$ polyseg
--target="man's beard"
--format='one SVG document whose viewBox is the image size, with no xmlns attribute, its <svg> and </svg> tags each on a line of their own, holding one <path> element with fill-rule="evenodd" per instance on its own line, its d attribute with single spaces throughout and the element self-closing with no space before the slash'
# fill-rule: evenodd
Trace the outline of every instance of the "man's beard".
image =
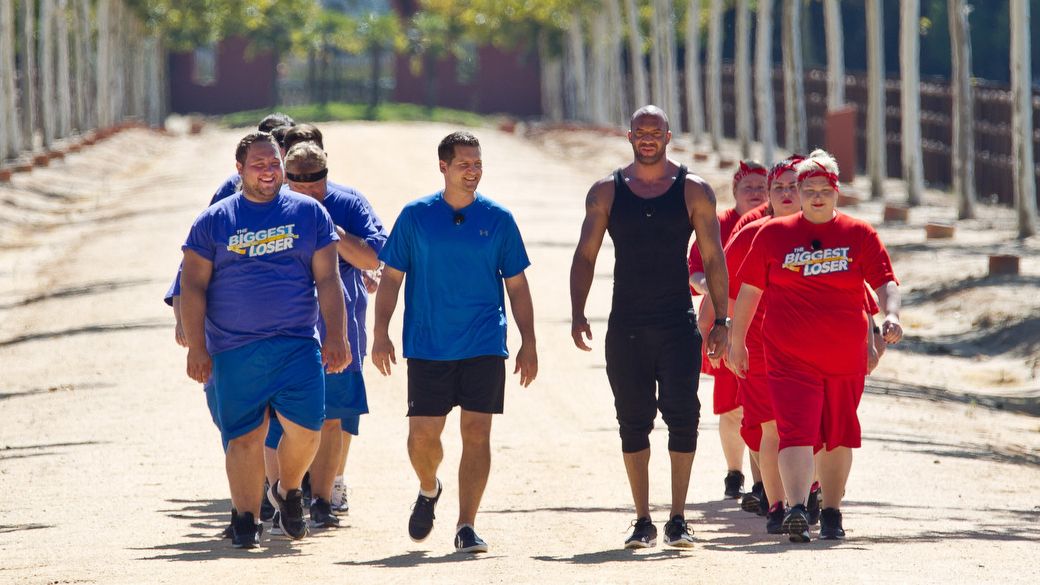
<svg viewBox="0 0 1040 585">
<path fill-rule="evenodd" d="M 655 164 L 661 161 L 666 156 L 666 148 L 661 148 L 652 155 L 642 155 L 638 147 L 633 146 L 634 158 L 639 164 L 650 165 Z"/>
</svg>

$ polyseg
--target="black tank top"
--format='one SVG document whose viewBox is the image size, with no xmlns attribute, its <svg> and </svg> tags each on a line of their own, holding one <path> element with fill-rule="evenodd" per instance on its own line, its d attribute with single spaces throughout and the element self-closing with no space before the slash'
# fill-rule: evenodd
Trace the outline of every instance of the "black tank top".
<svg viewBox="0 0 1040 585">
<path fill-rule="evenodd" d="M 614 171 L 614 198 L 609 217 L 608 230 L 614 244 L 615 256 L 613 300 L 609 322 L 610 326 L 635 327 L 673 325 L 682 321 L 693 308 L 689 289 L 687 255 L 690 239 L 693 232 L 684 195 L 687 168 L 680 165 L 675 182 L 664 194 L 651 198 L 640 198 L 631 191 L 622 176 L 621 169 Z"/>
</svg>

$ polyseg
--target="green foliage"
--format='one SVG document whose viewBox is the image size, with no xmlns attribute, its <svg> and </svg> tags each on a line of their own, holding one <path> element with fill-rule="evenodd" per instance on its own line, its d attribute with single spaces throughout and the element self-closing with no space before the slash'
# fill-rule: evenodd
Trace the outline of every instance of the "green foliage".
<svg viewBox="0 0 1040 585">
<path fill-rule="evenodd" d="M 468 112 L 444 108 L 429 109 L 421 105 L 396 103 L 384 103 L 373 109 L 366 104 L 354 104 L 338 102 L 333 102 L 322 105 L 316 104 L 297 106 L 285 106 L 278 108 L 283 112 L 302 122 L 315 123 L 338 121 L 370 120 L 379 121 L 430 121 L 474 127 L 487 126 L 492 122 L 486 117 Z M 222 121 L 225 125 L 232 127 L 254 127 L 258 121 L 271 112 L 266 109 L 239 112 L 223 116 Z"/>
</svg>

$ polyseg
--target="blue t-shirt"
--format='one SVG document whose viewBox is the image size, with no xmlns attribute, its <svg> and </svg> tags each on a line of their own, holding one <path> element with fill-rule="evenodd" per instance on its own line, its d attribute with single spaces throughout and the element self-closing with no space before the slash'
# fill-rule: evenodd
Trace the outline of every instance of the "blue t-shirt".
<svg viewBox="0 0 1040 585">
<path fill-rule="evenodd" d="M 334 224 L 342 228 L 348 233 L 362 239 L 378 254 L 382 249 L 386 241 L 387 235 L 381 224 L 359 193 L 350 187 L 334 186 L 329 183 L 323 203 Z M 365 313 L 367 306 L 367 292 L 361 279 L 361 271 L 339 256 L 339 268 L 344 290 L 344 295 L 346 306 L 347 332 L 353 359 L 347 371 L 361 371 L 364 356 L 366 355 L 367 336 L 365 330 Z M 323 339 L 325 334 L 324 323 L 320 323 L 320 328 Z"/>
<path fill-rule="evenodd" d="M 322 206 L 312 198 L 290 192 L 280 192 L 271 202 L 255 203 L 238 194 L 223 200 L 204 211 L 195 221 L 182 249 L 191 250 L 214 264 L 207 294 L 206 334 L 208 351 L 213 354 L 236 348 L 257 340 L 276 336 L 317 337 L 318 307 L 311 263 L 314 252 L 338 240 L 331 218 Z"/>
<path fill-rule="evenodd" d="M 406 273 L 403 351 L 404 357 L 433 360 L 456 360 L 489 355 L 508 357 L 506 341 L 507 323 L 504 301 L 503 280 L 522 273 L 530 264 L 519 230 L 512 215 L 508 210 L 478 193 L 474 202 L 457 212 L 443 200 L 443 191 L 408 204 L 401 212 L 379 257 L 387 265 Z"/>
<path fill-rule="evenodd" d="M 212 197 L 209 204 L 211 205 L 229 197 L 241 190 L 241 177 L 237 171 L 226 179 L 217 190 Z"/>
</svg>

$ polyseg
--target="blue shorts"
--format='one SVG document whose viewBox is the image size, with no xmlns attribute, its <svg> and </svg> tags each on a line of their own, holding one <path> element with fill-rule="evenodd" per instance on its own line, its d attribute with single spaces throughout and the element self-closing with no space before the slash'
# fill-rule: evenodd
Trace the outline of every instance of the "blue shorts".
<svg viewBox="0 0 1040 585">
<path fill-rule="evenodd" d="M 220 426 L 218 415 L 215 389 L 212 378 L 205 383 L 203 388 L 205 395 L 208 409 L 212 420 L 219 432 Z M 222 445 L 225 452 L 226 452 L 228 444 L 227 440 L 222 437 Z"/>
<path fill-rule="evenodd" d="M 333 420 L 338 418 L 341 422 L 341 429 L 355 436 L 359 434 L 359 427 L 360 415 L 368 413 L 367 394 L 362 372 L 358 371 L 350 371 L 337 374 L 325 374 L 325 405 L 326 419 Z M 268 448 L 277 449 L 284 429 L 277 418 L 272 416 L 265 444 Z"/>
<path fill-rule="evenodd" d="M 213 372 L 219 424 L 224 440 L 229 441 L 253 431 L 263 423 L 265 412 L 269 407 L 294 423 L 311 430 L 320 430 L 324 419 L 324 375 L 318 343 L 315 339 L 281 336 L 256 341 L 240 347 L 213 355 Z"/>
</svg>

